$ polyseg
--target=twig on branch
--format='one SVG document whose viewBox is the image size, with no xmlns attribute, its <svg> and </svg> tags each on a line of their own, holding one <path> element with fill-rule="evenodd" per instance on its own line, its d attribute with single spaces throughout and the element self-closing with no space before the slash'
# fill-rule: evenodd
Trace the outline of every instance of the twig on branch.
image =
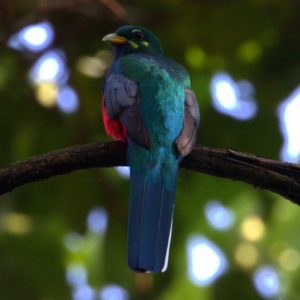
<svg viewBox="0 0 300 300">
<path fill-rule="evenodd" d="M 257 187 L 274 192 L 299 205 L 300 205 L 300 166 L 295 164 L 285 163 L 245 153 L 231 149 L 216 149 L 198 146 L 184 159 L 180 167 L 219 177 L 245 182 Z M 0 195 L 1 195 L 25 184 L 44 180 L 59 175 L 68 174 L 75 171 L 84 169 L 105 167 L 126 166 L 126 153 L 127 147 L 121 142 L 101 142 L 76 146 L 56 151 L 26 159 L 6 166 L 0 170 Z"/>
<path fill-rule="evenodd" d="M 115 0 L 98 0 L 106 6 L 120 19 L 124 21 L 126 21 L 127 15 L 127 13 L 125 9 L 120 3 Z"/>
<path fill-rule="evenodd" d="M 49 0 L 37 0 L 38 11 L 43 12 L 51 11 L 61 9 L 70 9 L 75 8 L 79 5 L 81 5 L 84 3 L 90 2 L 91 3 L 95 1 L 91 0 L 55 0 L 57 1 Z M 126 21 L 127 13 L 124 7 L 116 0 L 97 0 L 104 5 L 118 18 L 124 21 Z"/>
</svg>

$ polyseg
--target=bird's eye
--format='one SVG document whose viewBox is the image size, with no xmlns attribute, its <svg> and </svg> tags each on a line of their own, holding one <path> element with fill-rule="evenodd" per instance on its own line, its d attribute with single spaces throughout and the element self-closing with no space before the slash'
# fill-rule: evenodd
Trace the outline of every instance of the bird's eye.
<svg viewBox="0 0 300 300">
<path fill-rule="evenodd" d="M 135 40 L 140 41 L 142 41 L 144 38 L 144 34 L 140 31 L 135 31 L 133 32 Z"/>
</svg>

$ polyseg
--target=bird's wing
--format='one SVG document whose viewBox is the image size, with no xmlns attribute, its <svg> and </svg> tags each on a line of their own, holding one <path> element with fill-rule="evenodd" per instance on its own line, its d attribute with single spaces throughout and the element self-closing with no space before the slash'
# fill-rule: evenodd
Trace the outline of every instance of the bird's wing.
<svg viewBox="0 0 300 300">
<path fill-rule="evenodd" d="M 196 142 L 196 131 L 199 125 L 200 117 L 199 109 L 197 101 L 194 93 L 192 89 L 188 88 L 185 91 L 184 115 L 184 119 L 182 131 L 176 140 L 176 145 L 178 150 L 183 157 L 191 152 Z"/>
<path fill-rule="evenodd" d="M 132 138 L 134 138 L 139 145 L 144 147 L 149 150 L 152 146 L 152 141 L 148 131 L 145 126 L 140 113 L 140 97 L 138 93 L 138 87 L 136 83 L 123 75 L 119 74 L 111 74 L 106 80 L 104 91 L 105 95 L 105 104 L 108 115 L 110 119 L 115 119 L 119 118 L 122 123 Z"/>
</svg>

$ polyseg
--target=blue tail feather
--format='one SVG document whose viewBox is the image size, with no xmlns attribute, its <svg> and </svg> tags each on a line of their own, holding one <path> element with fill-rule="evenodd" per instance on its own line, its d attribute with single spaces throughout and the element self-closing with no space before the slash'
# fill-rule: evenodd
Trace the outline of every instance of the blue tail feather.
<svg viewBox="0 0 300 300">
<path fill-rule="evenodd" d="M 158 273 L 166 269 L 170 239 L 175 199 L 175 195 L 176 183 L 172 191 L 165 189 L 161 174 L 154 183 L 146 179 L 139 173 L 131 170 L 130 191 L 129 221 L 128 230 L 128 264 L 131 270 L 135 272 L 151 272 Z"/>
</svg>

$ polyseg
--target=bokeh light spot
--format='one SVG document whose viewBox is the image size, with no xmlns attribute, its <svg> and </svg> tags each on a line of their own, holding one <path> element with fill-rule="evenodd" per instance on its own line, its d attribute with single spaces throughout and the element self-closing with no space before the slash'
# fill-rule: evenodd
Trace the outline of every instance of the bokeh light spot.
<svg viewBox="0 0 300 300">
<path fill-rule="evenodd" d="M 240 243 L 236 248 L 234 257 L 237 263 L 243 268 L 247 269 L 252 267 L 257 263 L 258 259 L 258 253 L 257 248 L 253 245 L 249 243 Z"/>
<path fill-rule="evenodd" d="M 126 178 L 130 178 L 130 167 L 124 166 L 120 166 L 115 168 L 117 172 L 121 177 Z"/>
<path fill-rule="evenodd" d="M 254 285 L 257 291 L 262 297 L 267 298 L 271 298 L 276 295 L 277 295 L 279 286 L 279 281 L 278 276 L 274 269 L 272 267 L 268 266 L 262 266 L 256 270 L 253 276 Z"/>
<path fill-rule="evenodd" d="M 248 63 L 253 62 L 257 60 L 261 57 L 262 53 L 262 48 L 259 42 L 255 40 L 248 40 L 239 46 L 237 50 L 237 55 L 240 60 Z"/>
<path fill-rule="evenodd" d="M 32 25 L 24 28 L 18 32 L 10 36 L 7 44 L 12 48 L 21 51 L 27 49 L 34 52 L 39 52 L 44 50 L 51 45 L 54 39 L 54 30 L 52 25 L 48 22 L 43 22 L 41 23 Z"/>
<path fill-rule="evenodd" d="M 24 46 L 22 44 L 20 41 L 19 37 L 19 33 L 16 33 L 12 34 L 8 40 L 7 44 L 9 47 L 19 51 L 22 51 Z"/>
<path fill-rule="evenodd" d="M 73 291 L 72 296 L 73 296 L 73 300 L 96 300 L 96 293 L 94 289 L 88 285 L 83 285 L 85 286 L 81 286 Z"/>
<path fill-rule="evenodd" d="M 129 296 L 127 291 L 123 288 L 120 286 L 113 284 L 109 284 L 105 286 L 104 286 L 99 293 L 99 296 L 100 300 L 129 300 Z"/>
<path fill-rule="evenodd" d="M 91 210 L 87 218 L 87 223 L 88 229 L 92 232 L 96 234 L 104 234 L 107 228 L 108 218 L 106 210 L 100 207 L 96 207 Z"/>
<path fill-rule="evenodd" d="M 58 94 L 57 97 L 57 105 L 60 110 L 65 113 L 73 113 L 78 110 L 79 104 L 79 99 L 77 93 L 74 88 L 73 88 L 69 86 L 65 86 L 60 89 Z"/>
<path fill-rule="evenodd" d="M 101 60 L 96 57 L 84 56 L 80 58 L 79 58 L 77 62 L 77 69 L 83 74 L 90 77 L 97 78 L 102 77 L 105 73 L 107 67 L 106 66 Z"/>
<path fill-rule="evenodd" d="M 287 99 L 280 104 L 278 110 L 279 124 L 284 141 L 281 149 L 280 156 L 281 160 L 287 162 L 296 163 L 300 162 L 300 140 L 299 136 L 300 120 L 300 85 Z"/>
<path fill-rule="evenodd" d="M 264 237 L 265 233 L 265 225 L 263 221 L 260 217 L 254 215 L 246 218 L 243 221 L 240 228 L 242 236 L 247 240 L 255 242 L 260 240 Z"/>
<path fill-rule="evenodd" d="M 257 111 L 257 105 L 254 99 L 253 100 L 254 89 L 251 83 L 245 80 L 242 80 L 236 83 L 232 79 L 227 73 L 221 72 L 216 72 L 213 77 L 210 85 L 210 89 L 212 97 L 212 102 L 215 109 L 221 113 L 228 115 L 236 119 L 241 120 L 248 120 L 254 117 Z"/>
<path fill-rule="evenodd" d="M 293 205 L 284 199 L 282 198 L 280 198 L 274 205 L 272 209 L 272 218 L 277 222 L 285 222 L 291 219 L 296 213 L 297 215 L 297 210 L 295 210 Z"/>
<path fill-rule="evenodd" d="M 73 252 L 76 252 L 81 251 L 84 245 L 84 240 L 83 236 L 76 232 L 71 232 L 64 237 L 64 244 L 66 247 L 68 249 Z"/>
<path fill-rule="evenodd" d="M 52 44 L 54 37 L 54 30 L 52 26 L 49 22 L 45 22 L 33 25 L 24 28 L 20 31 L 19 36 L 20 42 L 27 48 L 32 51 L 36 52 L 41 51 L 45 49 Z"/>
<path fill-rule="evenodd" d="M 233 224 L 234 220 L 234 216 L 233 212 L 229 209 L 223 206 L 222 203 L 216 200 L 212 200 L 208 202 L 207 202 L 204 209 L 205 214 L 206 218 L 210 225 L 216 229 L 221 230 L 225 230 L 230 228 Z"/>
<path fill-rule="evenodd" d="M 53 57 L 48 57 L 50 58 L 45 59 L 41 65 L 39 69 L 39 76 L 44 80 L 53 80 L 59 72 L 60 66 L 58 60 Z"/>
<path fill-rule="evenodd" d="M 188 241 L 187 245 L 188 265 L 188 274 L 190 279 L 194 284 L 203 286 L 211 284 L 222 274 L 224 273 L 227 268 L 227 261 L 225 256 L 221 250 L 215 245 L 210 241 L 202 236 L 192 236 Z"/>
<path fill-rule="evenodd" d="M 58 92 L 59 90 L 57 85 L 53 82 L 44 82 L 40 84 L 39 84 L 36 89 L 36 98 L 38 103 L 47 108 L 55 107 L 57 98 Z"/>
<path fill-rule="evenodd" d="M 19 213 L 10 213 L 1 217 L 1 221 L 3 228 L 7 231 L 12 234 L 25 234 L 29 232 L 32 228 L 32 220 L 27 215 Z"/>
<path fill-rule="evenodd" d="M 279 262 L 283 269 L 290 271 L 294 270 L 298 268 L 300 263 L 300 256 L 299 251 L 289 248 L 282 251 L 282 252 L 279 256 Z"/>
<path fill-rule="evenodd" d="M 69 74 L 65 64 L 65 56 L 63 52 L 58 50 L 51 50 L 42 55 L 37 61 L 32 68 L 30 72 L 30 78 L 35 84 L 39 84 L 43 82 L 48 81 L 54 82 L 59 85 L 66 83 L 68 79 Z"/>
<path fill-rule="evenodd" d="M 66 272 L 66 278 L 69 285 L 74 288 L 79 288 L 79 287 L 87 285 L 87 281 L 88 275 L 86 267 L 83 264 L 79 263 L 73 263 L 69 265 L 68 266 Z"/>
<path fill-rule="evenodd" d="M 207 59 L 205 52 L 198 46 L 192 46 L 188 48 L 187 48 L 185 52 L 185 58 L 188 64 L 192 67 L 196 69 L 200 69 L 203 68 L 206 62 L 206 57 Z"/>
<path fill-rule="evenodd" d="M 111 51 L 106 50 L 102 50 L 96 53 L 96 56 L 105 66 L 107 70 L 111 65 L 113 61 L 113 56 L 111 52 Z"/>
</svg>

